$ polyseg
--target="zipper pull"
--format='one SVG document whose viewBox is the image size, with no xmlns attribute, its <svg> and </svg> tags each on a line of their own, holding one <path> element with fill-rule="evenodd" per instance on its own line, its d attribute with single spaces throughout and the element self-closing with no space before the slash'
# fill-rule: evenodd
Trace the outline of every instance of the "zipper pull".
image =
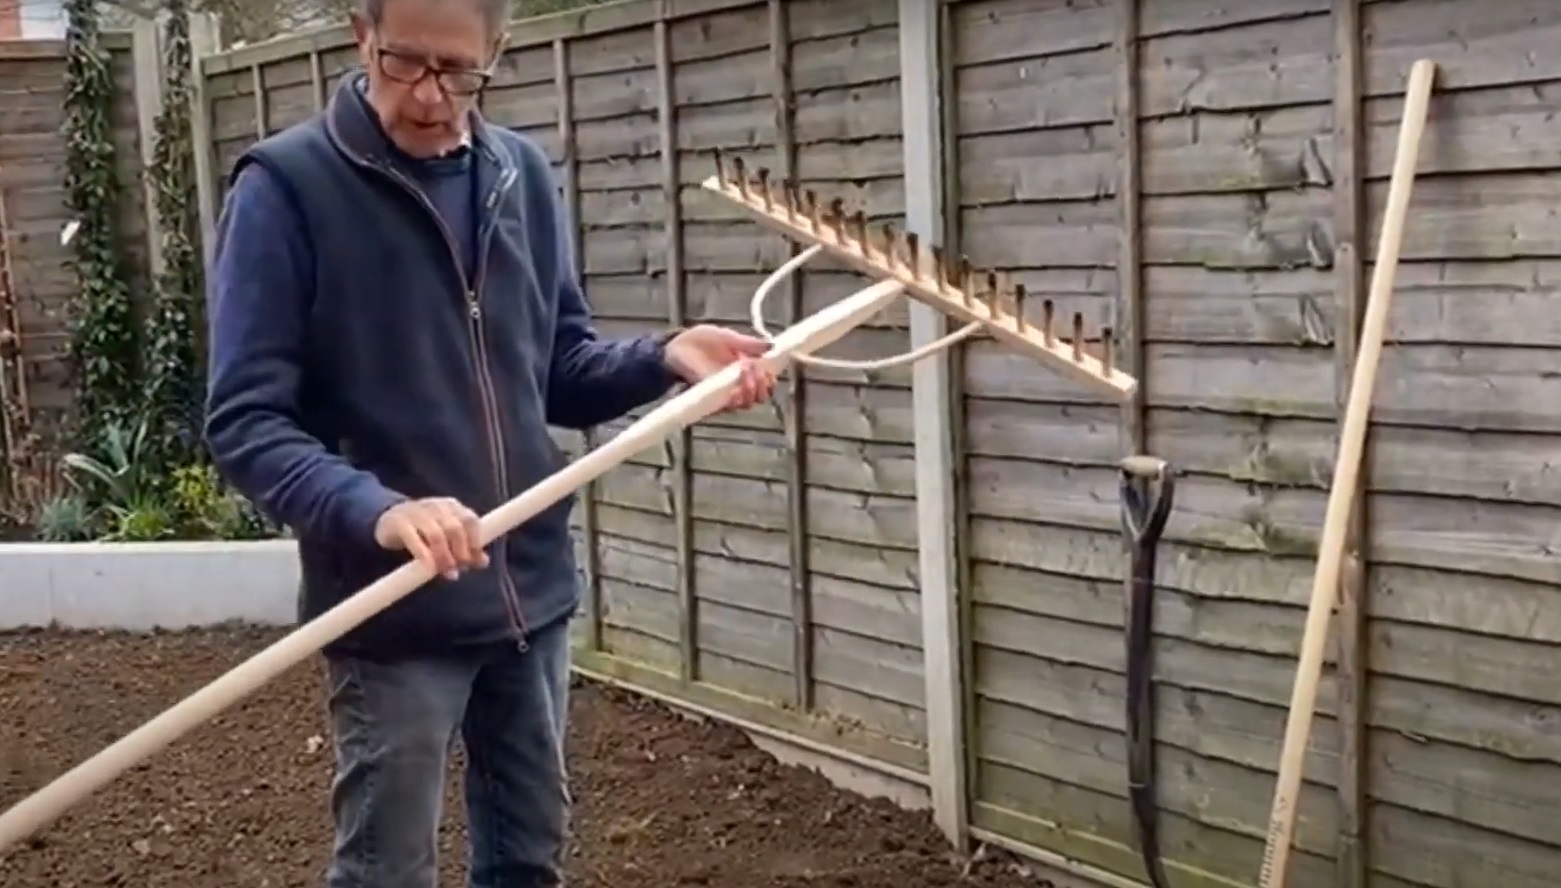
<svg viewBox="0 0 1561 888">
<path fill-rule="evenodd" d="M 481 316 L 481 308 L 475 291 L 469 291 L 467 295 L 469 306 L 470 317 L 474 320 L 480 320 Z"/>
</svg>

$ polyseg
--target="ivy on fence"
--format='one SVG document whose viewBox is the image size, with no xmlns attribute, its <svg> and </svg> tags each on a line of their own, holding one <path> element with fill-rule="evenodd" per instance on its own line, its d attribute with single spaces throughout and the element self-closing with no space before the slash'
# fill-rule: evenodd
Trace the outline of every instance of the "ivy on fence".
<svg viewBox="0 0 1561 888">
<path fill-rule="evenodd" d="M 72 369 L 76 378 L 76 438 L 80 446 L 92 447 L 103 441 L 108 427 L 125 422 L 140 405 L 138 342 L 132 293 L 120 251 L 119 192 L 112 118 L 115 94 L 110 55 L 100 43 L 98 4 L 93 0 L 65 0 L 67 17 L 64 138 L 66 199 L 77 226 L 71 241 L 73 267 L 78 287 L 70 313 Z"/>
<path fill-rule="evenodd" d="M 146 171 L 163 260 L 142 313 L 138 309 L 118 226 L 119 200 L 112 113 L 116 90 L 109 57 L 99 43 L 96 0 L 67 0 L 67 101 L 65 129 L 68 203 L 77 223 L 71 260 L 79 288 L 70 312 L 76 405 L 75 449 L 61 458 L 74 490 L 49 502 L 38 517 L 36 530 L 45 540 L 209 538 L 239 539 L 275 536 L 279 532 L 246 501 L 222 483 L 207 457 L 200 434 L 204 396 L 203 337 L 203 275 L 192 130 L 192 79 L 189 0 L 164 0 L 162 103 L 154 124 L 152 155 Z"/>
<path fill-rule="evenodd" d="M 202 449 L 195 431 L 200 427 L 204 385 L 201 351 L 203 275 L 197 206 L 192 197 L 196 190 L 191 119 L 191 51 L 188 0 L 166 0 L 162 67 L 164 72 L 162 106 L 154 125 L 154 153 L 148 176 L 152 182 L 164 267 L 157 280 L 148 333 L 147 385 L 149 402 L 168 433 L 162 438 L 163 460 L 184 463 L 198 458 Z"/>
</svg>

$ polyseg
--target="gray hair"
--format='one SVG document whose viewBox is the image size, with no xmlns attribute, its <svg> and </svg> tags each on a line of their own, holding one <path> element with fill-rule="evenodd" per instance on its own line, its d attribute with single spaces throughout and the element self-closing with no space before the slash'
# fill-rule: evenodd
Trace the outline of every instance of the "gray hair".
<svg viewBox="0 0 1561 888">
<path fill-rule="evenodd" d="M 478 5 L 483 15 L 484 22 L 490 36 L 498 36 L 505 32 L 511 18 L 513 0 L 463 0 Z M 385 5 L 390 0 L 359 0 L 359 12 L 369 23 L 378 26 L 381 22 Z"/>
</svg>

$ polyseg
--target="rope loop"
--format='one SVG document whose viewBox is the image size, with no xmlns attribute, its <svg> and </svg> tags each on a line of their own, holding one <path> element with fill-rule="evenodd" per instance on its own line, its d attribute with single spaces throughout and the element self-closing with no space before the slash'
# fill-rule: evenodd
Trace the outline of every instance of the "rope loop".
<svg viewBox="0 0 1561 888">
<path fill-rule="evenodd" d="M 914 363 L 952 346 L 972 335 L 980 329 L 980 324 L 973 322 L 958 330 L 908 352 L 880 359 L 868 360 L 833 359 L 804 354 L 793 354 L 792 360 L 800 364 L 820 368 L 869 372 L 880 371 Z M 768 342 L 773 342 L 775 336 L 768 328 L 763 316 L 764 304 L 776 287 L 804 264 L 824 249 L 821 245 L 814 245 L 789 260 L 770 274 L 755 291 L 750 304 L 751 326 L 760 337 Z"/>
</svg>

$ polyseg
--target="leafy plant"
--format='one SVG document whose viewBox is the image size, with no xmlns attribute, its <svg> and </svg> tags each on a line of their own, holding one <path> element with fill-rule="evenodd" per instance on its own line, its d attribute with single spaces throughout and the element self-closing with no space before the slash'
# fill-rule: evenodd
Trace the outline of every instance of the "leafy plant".
<svg viewBox="0 0 1561 888">
<path fill-rule="evenodd" d="M 78 494 L 65 494 L 45 503 L 39 511 L 36 532 L 38 537 L 46 542 L 81 542 L 91 540 L 96 534 L 93 510 L 87 500 Z"/>
<path fill-rule="evenodd" d="M 196 539 L 249 540 L 275 538 L 282 534 L 246 499 L 226 485 L 209 461 L 174 465 L 165 473 L 154 435 L 165 428 L 156 422 L 156 414 L 148 409 L 132 427 L 117 423 L 105 427 L 103 444 L 96 453 L 70 453 L 63 460 L 75 496 L 87 509 L 86 527 L 102 529 L 97 538 L 106 540 L 145 541 L 173 538 Z"/>
<path fill-rule="evenodd" d="M 144 416 L 130 429 L 119 423 L 111 423 L 103 429 L 101 454 L 71 453 L 62 458 L 67 476 L 88 499 L 110 509 L 129 510 L 156 499 L 158 493 L 154 468 L 147 459 L 146 444 L 150 426 L 150 417 Z"/>
<path fill-rule="evenodd" d="M 245 498 L 226 488 L 210 463 L 179 467 L 173 474 L 173 500 L 186 534 L 193 537 L 232 540 L 266 538 L 274 535 L 264 520 Z"/>
<path fill-rule="evenodd" d="M 89 507 L 93 525 L 108 528 L 100 538 L 105 540 L 142 541 L 172 537 L 175 526 L 172 510 L 166 505 L 154 462 L 149 457 L 148 438 L 151 427 L 151 415 L 145 415 L 131 428 L 119 423 L 111 423 L 104 428 L 101 451 L 96 454 L 78 452 L 68 454 L 62 459 L 68 478 Z"/>
<path fill-rule="evenodd" d="M 106 541 L 141 542 L 163 540 L 176 537 L 176 520 L 165 505 L 154 500 L 148 500 L 127 508 L 112 509 L 113 521 L 107 533 L 100 538 Z"/>
</svg>

